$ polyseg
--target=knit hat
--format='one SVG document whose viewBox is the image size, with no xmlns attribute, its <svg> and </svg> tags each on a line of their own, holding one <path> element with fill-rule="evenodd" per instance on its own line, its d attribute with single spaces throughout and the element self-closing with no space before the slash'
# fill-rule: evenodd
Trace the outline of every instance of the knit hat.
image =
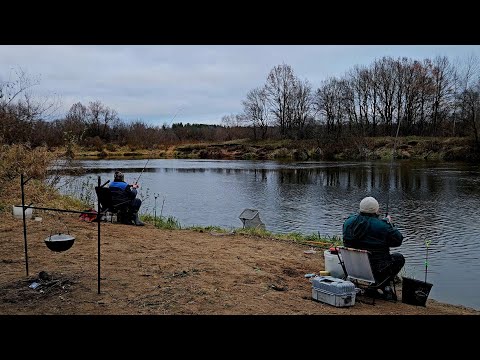
<svg viewBox="0 0 480 360">
<path fill-rule="evenodd" d="M 378 213 L 379 209 L 379 204 L 377 200 L 375 198 L 371 197 L 366 197 L 360 201 L 360 212 L 367 213 L 372 213 L 370 214 Z"/>
<path fill-rule="evenodd" d="M 114 181 L 120 181 L 120 182 L 124 181 L 124 175 L 123 173 L 119 171 L 115 171 L 114 177 Z"/>
</svg>

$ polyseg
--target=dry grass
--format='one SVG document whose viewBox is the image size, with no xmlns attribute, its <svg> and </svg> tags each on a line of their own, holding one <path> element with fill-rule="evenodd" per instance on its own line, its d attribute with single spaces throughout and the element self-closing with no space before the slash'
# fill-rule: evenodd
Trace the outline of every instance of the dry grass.
<svg viewBox="0 0 480 360">
<path fill-rule="evenodd" d="M 39 147 L 32 149 L 25 145 L 3 145 L 0 154 L 0 184 L 3 185 L 3 182 L 8 182 L 18 177 L 23 173 L 28 177 L 32 176 L 38 179 L 45 179 L 49 165 L 55 160 L 56 156 L 54 153 L 48 151 L 47 147 Z"/>
<path fill-rule="evenodd" d="M 12 205 L 17 205 L 21 203 L 21 174 L 25 174 L 25 180 L 32 177 L 25 185 L 25 200 L 26 204 L 34 203 L 35 206 L 80 209 L 86 207 L 80 201 L 63 196 L 45 182 L 48 176 L 48 171 L 49 167 L 54 161 L 58 159 L 58 154 L 51 152 L 45 147 L 39 147 L 32 149 L 24 145 L 17 145 L 7 146 L 3 145 L 0 154 L 0 187 L 2 190 L 0 193 L 0 212 L 5 211 L 10 211 Z"/>
</svg>

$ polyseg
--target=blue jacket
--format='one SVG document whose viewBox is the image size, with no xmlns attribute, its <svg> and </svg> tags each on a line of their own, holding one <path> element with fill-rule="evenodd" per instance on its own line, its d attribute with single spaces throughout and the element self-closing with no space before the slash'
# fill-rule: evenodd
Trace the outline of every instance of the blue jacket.
<svg viewBox="0 0 480 360">
<path fill-rule="evenodd" d="M 344 246 L 359 249 L 368 250 L 370 253 L 369 257 L 374 271 L 379 271 L 390 264 L 391 260 L 390 251 L 390 247 L 397 247 L 401 245 L 403 240 L 403 236 L 393 224 L 387 222 L 386 219 L 381 219 L 375 214 L 360 213 L 349 216 L 343 224 L 343 240 Z"/>
<path fill-rule="evenodd" d="M 137 194 L 137 190 L 131 187 L 128 183 L 124 182 L 111 182 L 109 186 L 112 196 L 112 201 L 114 205 L 126 204 L 131 202 L 135 198 Z"/>
</svg>

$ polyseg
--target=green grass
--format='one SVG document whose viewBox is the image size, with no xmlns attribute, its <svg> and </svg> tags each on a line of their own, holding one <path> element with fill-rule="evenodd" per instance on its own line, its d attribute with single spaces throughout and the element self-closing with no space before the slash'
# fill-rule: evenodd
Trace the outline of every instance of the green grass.
<svg viewBox="0 0 480 360">
<path fill-rule="evenodd" d="M 300 233 L 278 234 L 269 231 L 261 228 L 241 228 L 233 230 L 235 234 L 259 237 L 264 238 L 285 240 L 316 247 L 327 247 L 341 245 L 342 241 L 340 237 L 336 236 L 322 236 L 318 234 L 305 235 Z M 205 228 L 195 227 L 189 228 L 189 229 L 198 231 L 213 230 L 226 233 L 231 231 L 216 227 L 209 227 Z"/>
<path fill-rule="evenodd" d="M 228 233 L 232 233 L 241 235 L 252 236 L 263 238 L 283 240 L 290 241 L 314 247 L 327 248 L 331 246 L 337 246 L 342 245 L 342 240 L 340 236 L 336 236 L 320 235 L 319 233 L 307 235 L 296 232 L 285 234 L 277 234 L 261 228 L 249 228 L 227 229 L 216 226 L 202 226 L 196 225 L 188 227 L 182 227 L 179 221 L 175 217 L 171 216 L 167 218 L 163 217 L 157 217 L 155 225 L 153 215 L 142 215 L 141 218 L 146 223 L 151 224 L 160 229 L 165 229 L 178 230 L 182 229 L 196 231 L 201 233 L 206 232 Z"/>
<path fill-rule="evenodd" d="M 182 229 L 181 225 L 177 219 L 172 216 L 166 217 L 157 217 L 155 220 L 154 216 L 150 215 L 141 215 L 141 219 L 143 222 L 153 224 L 156 228 L 163 229 L 178 230 Z"/>
<path fill-rule="evenodd" d="M 199 232 L 209 232 L 213 231 L 221 233 L 228 233 L 229 231 L 220 227 L 216 226 L 205 226 L 207 227 L 201 226 L 196 225 L 194 226 L 188 227 L 187 229 Z"/>
</svg>

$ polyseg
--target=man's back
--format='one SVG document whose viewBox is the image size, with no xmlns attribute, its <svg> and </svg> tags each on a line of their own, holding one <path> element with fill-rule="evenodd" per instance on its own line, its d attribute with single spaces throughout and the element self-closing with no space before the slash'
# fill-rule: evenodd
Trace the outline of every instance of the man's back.
<svg viewBox="0 0 480 360">
<path fill-rule="evenodd" d="M 375 262 L 383 260 L 389 257 L 389 247 L 397 247 L 401 245 L 403 240 L 403 236 L 393 225 L 382 219 L 379 219 L 376 214 L 368 214 L 360 213 L 351 216 L 344 222 L 343 229 L 343 242 L 345 246 L 359 249 L 368 250 L 371 254 L 371 260 Z"/>
<path fill-rule="evenodd" d="M 358 214 L 351 215 L 343 224 L 343 242 L 346 247 L 365 250 L 369 251 L 369 257 L 374 277 L 379 284 L 385 284 L 387 280 L 394 281 L 394 278 L 404 265 L 405 261 L 403 255 L 396 253 L 390 253 L 390 247 L 397 247 L 401 245 L 403 240 L 403 236 L 395 227 L 391 221 L 390 215 L 385 219 L 380 219 L 378 214 L 380 214 L 378 201 L 374 198 L 369 196 L 363 199 L 360 203 Z M 383 290 L 383 294 L 390 295 L 392 299 L 396 299 L 396 295 L 391 293 L 391 289 L 386 286 Z"/>
<path fill-rule="evenodd" d="M 355 243 L 359 243 L 368 249 L 381 249 L 387 247 L 396 247 L 402 244 L 403 237 L 399 231 L 394 226 L 383 219 L 379 219 L 376 214 L 366 214 L 360 213 L 349 216 L 343 225 L 344 241 L 351 242 L 355 242 L 345 246 L 354 247 Z"/>
<path fill-rule="evenodd" d="M 136 194 L 136 190 L 131 188 L 126 182 L 119 181 L 115 181 L 110 184 L 109 188 L 112 195 L 112 201 L 114 205 L 117 205 L 129 203 L 133 199 L 135 198 Z"/>
</svg>

